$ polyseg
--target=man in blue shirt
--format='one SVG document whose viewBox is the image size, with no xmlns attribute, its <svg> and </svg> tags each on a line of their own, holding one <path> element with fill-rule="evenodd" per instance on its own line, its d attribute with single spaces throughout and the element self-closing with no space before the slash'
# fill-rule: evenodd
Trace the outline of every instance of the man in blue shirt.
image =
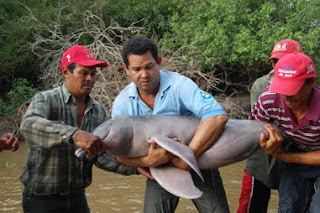
<svg viewBox="0 0 320 213">
<path fill-rule="evenodd" d="M 144 37 L 134 37 L 125 43 L 122 54 L 124 69 L 133 82 L 123 89 L 116 98 L 113 104 L 112 115 L 113 118 L 126 115 L 155 115 L 159 114 L 172 115 L 187 115 L 200 117 L 201 120 L 193 138 L 188 146 L 194 153 L 196 158 L 199 158 L 214 142 L 218 138 L 227 122 L 228 118 L 225 111 L 211 95 L 201 90 L 192 80 L 177 73 L 172 72 L 160 69 L 161 61 L 156 44 L 151 39 Z M 133 158 L 117 157 L 117 161 L 127 165 L 140 167 L 139 172 L 149 177 L 147 181 L 144 206 L 144 212 L 174 212 L 179 200 L 179 198 L 165 191 L 152 177 L 144 167 L 150 167 L 159 165 L 170 161 L 176 167 L 187 170 L 191 170 L 185 162 L 161 148 L 157 148 L 154 144 L 151 144 L 148 155 L 140 158 Z M 201 171 L 206 182 L 201 181 L 194 172 L 191 172 L 196 186 L 203 192 L 203 196 L 193 201 L 199 212 L 229 212 L 227 201 L 220 174 L 218 170 L 205 170 Z"/>
</svg>

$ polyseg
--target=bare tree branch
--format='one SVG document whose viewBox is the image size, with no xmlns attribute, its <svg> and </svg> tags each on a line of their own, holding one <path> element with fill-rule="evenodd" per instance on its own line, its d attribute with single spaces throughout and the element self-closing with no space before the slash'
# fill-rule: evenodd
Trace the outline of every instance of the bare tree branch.
<svg viewBox="0 0 320 213">
<path fill-rule="evenodd" d="M 118 93 L 130 82 L 122 68 L 122 61 L 121 54 L 122 46 L 126 39 L 135 35 L 144 34 L 147 28 L 136 26 L 134 22 L 130 27 L 122 27 L 116 22 L 112 21 L 107 25 L 101 18 L 90 11 L 86 11 L 83 15 L 82 23 L 82 27 L 72 32 L 63 33 L 61 19 L 61 12 L 63 8 L 57 9 L 55 21 L 48 25 L 40 22 L 29 9 L 30 15 L 28 18 L 34 22 L 41 32 L 45 31 L 47 33 L 36 33 L 35 38 L 31 45 L 31 50 L 38 56 L 41 63 L 42 72 L 41 79 L 46 88 L 51 88 L 61 83 L 63 79 L 61 74 L 58 68 L 60 64 L 60 59 L 63 52 L 72 45 L 79 44 L 82 37 L 90 38 L 91 43 L 86 46 L 96 55 L 99 60 L 107 61 L 109 65 L 108 69 L 98 70 L 98 79 L 94 88 L 91 94 L 94 98 L 105 106 L 109 113 L 112 107 L 112 102 Z M 217 78 L 215 69 L 205 72 L 201 71 L 201 61 L 205 60 L 210 63 L 211 59 L 207 58 L 199 51 L 195 57 L 192 57 L 187 54 L 186 47 L 182 47 L 173 52 L 173 51 L 160 47 L 160 51 L 163 59 L 162 67 L 165 69 L 175 71 L 191 78 L 204 90 L 209 92 L 218 91 L 219 93 L 223 92 L 217 85 L 227 82 L 227 78 L 223 79 Z M 223 97 L 218 99 L 230 114 L 237 116 L 246 114 L 239 105 L 233 104 L 230 100 L 234 93 L 229 97 Z M 227 72 L 224 76 L 228 76 Z"/>
</svg>

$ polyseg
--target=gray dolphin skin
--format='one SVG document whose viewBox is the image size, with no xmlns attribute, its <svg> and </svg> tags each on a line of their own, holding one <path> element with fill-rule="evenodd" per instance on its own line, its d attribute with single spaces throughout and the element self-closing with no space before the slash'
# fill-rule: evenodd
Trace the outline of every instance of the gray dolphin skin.
<svg viewBox="0 0 320 213">
<path fill-rule="evenodd" d="M 221 135 L 209 149 L 196 161 L 192 152 L 187 146 L 193 137 L 200 120 L 199 118 L 188 116 L 153 115 L 151 116 L 125 116 L 108 120 L 96 128 L 93 133 L 101 138 L 107 146 L 107 151 L 115 155 L 120 155 L 133 158 L 147 155 L 149 147 L 148 139 L 154 139 L 158 145 L 171 152 L 186 161 L 195 172 L 202 178 L 201 173 L 199 169 L 213 169 L 221 167 L 244 160 L 250 156 L 259 146 L 259 137 L 261 133 L 268 134 L 264 127 L 266 123 L 264 122 L 252 120 L 241 120 L 229 119 Z M 167 165 L 155 167 L 150 168 L 151 173 L 157 182 L 165 189 L 169 192 L 177 196 L 192 199 L 201 198 L 202 192 L 194 186 L 190 173 L 186 171 Z M 85 156 L 85 150 L 79 148 L 75 153 L 79 157 Z M 179 142 L 175 141 L 174 138 L 178 138 Z"/>
</svg>

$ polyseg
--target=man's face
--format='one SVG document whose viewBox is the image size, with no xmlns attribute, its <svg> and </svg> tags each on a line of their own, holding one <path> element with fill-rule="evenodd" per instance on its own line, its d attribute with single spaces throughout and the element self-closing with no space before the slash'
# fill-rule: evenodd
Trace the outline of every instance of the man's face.
<svg viewBox="0 0 320 213">
<path fill-rule="evenodd" d="M 308 84 L 304 83 L 299 91 L 294 95 L 290 96 L 282 95 L 282 97 L 284 101 L 288 108 L 293 109 L 300 109 L 303 107 L 308 106 L 311 97 L 311 93 L 314 86 L 314 84 L 306 85 Z"/>
<path fill-rule="evenodd" d="M 136 55 L 132 54 L 128 55 L 128 59 L 129 63 L 128 68 L 124 63 L 123 66 L 128 76 L 130 77 L 137 87 L 140 94 L 143 93 L 157 94 L 159 88 L 160 74 L 159 72 L 160 68 L 161 60 L 160 56 L 156 61 L 153 57 L 150 51 L 146 53 L 141 55 Z"/>
<path fill-rule="evenodd" d="M 95 83 L 96 79 L 96 67 L 87 67 L 76 64 L 76 66 L 73 71 L 72 74 L 66 67 L 63 71 L 63 74 L 65 78 L 66 85 L 70 93 L 77 97 L 87 96 L 91 91 Z"/>
</svg>

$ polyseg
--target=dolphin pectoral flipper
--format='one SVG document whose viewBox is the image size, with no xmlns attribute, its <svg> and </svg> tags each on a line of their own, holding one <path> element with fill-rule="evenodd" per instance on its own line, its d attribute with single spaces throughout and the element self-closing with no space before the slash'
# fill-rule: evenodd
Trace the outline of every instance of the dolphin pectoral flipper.
<svg viewBox="0 0 320 213">
<path fill-rule="evenodd" d="M 151 167 L 149 168 L 152 175 L 162 188 L 163 188 L 172 194 L 176 196 L 185 198 L 190 199 L 196 199 L 202 196 L 202 191 L 201 191 L 195 186 L 191 175 L 190 172 L 164 164 L 156 167 Z"/>
<path fill-rule="evenodd" d="M 203 178 L 199 168 L 198 165 L 197 161 L 195 158 L 193 151 L 185 145 L 173 140 L 173 139 L 164 136 L 158 135 L 151 137 L 151 139 L 152 139 L 160 146 L 173 154 L 177 156 L 186 162 L 199 176 L 202 180 L 203 182 L 204 180 L 204 178 Z"/>
</svg>

